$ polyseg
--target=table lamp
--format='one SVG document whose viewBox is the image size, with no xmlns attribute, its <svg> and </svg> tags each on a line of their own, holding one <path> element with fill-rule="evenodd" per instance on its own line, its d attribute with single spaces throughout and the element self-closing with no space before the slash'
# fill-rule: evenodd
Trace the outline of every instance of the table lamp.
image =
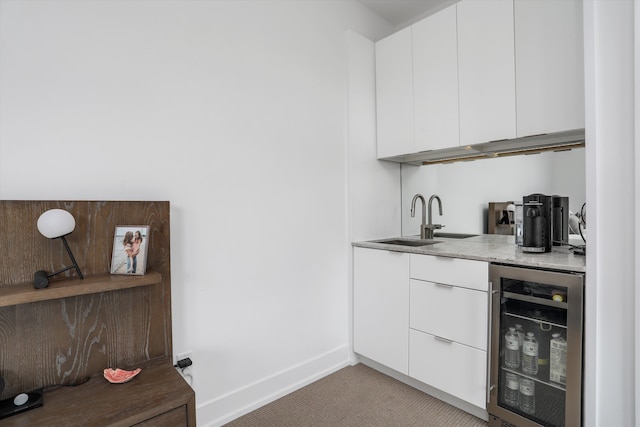
<svg viewBox="0 0 640 427">
<path fill-rule="evenodd" d="M 71 233 L 75 227 L 75 218 L 68 212 L 61 209 L 50 209 L 42 214 L 38 219 L 37 223 L 37 227 L 40 233 L 45 237 L 52 239 L 60 238 L 61 239 L 72 262 L 72 265 L 50 274 L 43 270 L 37 271 L 34 275 L 34 286 L 36 289 L 47 288 L 50 278 L 58 274 L 74 268 L 81 280 L 84 278 L 67 242 L 65 236 Z"/>
</svg>

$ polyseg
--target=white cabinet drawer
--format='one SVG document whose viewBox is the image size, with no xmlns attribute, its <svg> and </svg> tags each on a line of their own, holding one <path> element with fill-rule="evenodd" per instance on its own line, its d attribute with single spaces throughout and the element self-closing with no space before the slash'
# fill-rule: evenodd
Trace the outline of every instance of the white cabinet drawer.
<svg viewBox="0 0 640 427">
<path fill-rule="evenodd" d="M 410 286 L 410 327 L 425 332 L 486 351 L 487 343 L 488 317 L 488 308 L 487 293 L 482 291 L 474 290 L 412 279 Z"/>
<path fill-rule="evenodd" d="M 415 254 L 411 254 L 410 261 L 410 277 L 414 279 L 418 279 L 479 290 L 484 291 L 488 291 L 488 263 L 483 261 Z"/>
<path fill-rule="evenodd" d="M 468 402 L 486 410 L 486 352 L 454 342 L 445 342 L 431 335 L 410 329 L 409 372 L 409 376 Z"/>
</svg>

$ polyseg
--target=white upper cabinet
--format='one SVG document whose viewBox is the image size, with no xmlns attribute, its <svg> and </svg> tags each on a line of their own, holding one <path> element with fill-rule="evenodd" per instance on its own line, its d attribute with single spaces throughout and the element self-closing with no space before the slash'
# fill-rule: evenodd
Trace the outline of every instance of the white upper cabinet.
<svg viewBox="0 0 640 427">
<path fill-rule="evenodd" d="M 585 127 L 584 110 L 584 70 L 583 45 L 582 0 L 547 1 L 515 0 L 515 41 L 517 100 L 517 120 L 518 136 L 524 136 L 583 128 Z"/>
<path fill-rule="evenodd" d="M 462 147 L 496 141 L 584 128 L 584 77 L 582 0 L 462 0 L 376 43 L 376 62 L 378 158 L 387 158 L 435 150 Z M 527 139 L 522 139 L 518 148 L 527 147 Z"/>
<path fill-rule="evenodd" d="M 413 25 L 413 87 L 415 152 L 459 146 L 458 96 L 458 81 L 456 9 L 454 5 Z"/>
<path fill-rule="evenodd" d="M 377 157 L 381 158 L 411 153 L 415 151 L 413 132 L 414 115 L 413 109 L 412 42 L 411 26 L 400 31 L 376 43 L 376 66 L 377 140 Z"/>
<path fill-rule="evenodd" d="M 460 145 L 468 145 L 497 140 L 516 138 L 516 131 L 514 41 L 513 1 L 502 0 L 463 0 L 457 4 L 458 42 L 459 103 L 460 119 Z"/>
</svg>

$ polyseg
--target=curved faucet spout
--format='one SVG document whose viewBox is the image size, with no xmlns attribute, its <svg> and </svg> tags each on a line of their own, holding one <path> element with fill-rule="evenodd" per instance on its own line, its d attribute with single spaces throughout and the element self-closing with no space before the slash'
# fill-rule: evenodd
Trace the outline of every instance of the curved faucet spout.
<svg viewBox="0 0 640 427">
<path fill-rule="evenodd" d="M 425 239 L 426 233 L 426 203 L 424 198 L 421 194 L 417 194 L 412 198 L 411 209 L 411 217 L 415 217 L 415 206 L 417 199 L 421 200 L 422 204 L 422 212 L 421 235 L 421 239 Z"/>
<path fill-rule="evenodd" d="M 417 199 L 421 200 L 422 204 L 422 218 L 424 224 L 426 221 L 425 214 L 426 216 L 426 204 L 425 200 L 423 196 L 419 194 L 417 194 L 413 197 L 411 205 L 411 217 L 415 217 L 415 206 Z"/>
<path fill-rule="evenodd" d="M 432 203 L 434 199 L 436 199 L 438 203 L 439 210 L 439 214 L 441 217 L 443 213 L 442 210 L 442 206 L 441 199 L 435 194 L 430 197 L 428 204 L 428 222 L 430 226 L 432 223 Z"/>
<path fill-rule="evenodd" d="M 435 198 L 438 203 L 440 216 L 442 216 L 442 204 L 439 196 L 434 194 L 430 198 L 428 204 L 428 223 L 425 227 L 425 238 L 430 239 L 434 239 L 434 230 L 439 229 L 445 226 L 439 224 L 432 224 L 432 203 Z"/>
</svg>

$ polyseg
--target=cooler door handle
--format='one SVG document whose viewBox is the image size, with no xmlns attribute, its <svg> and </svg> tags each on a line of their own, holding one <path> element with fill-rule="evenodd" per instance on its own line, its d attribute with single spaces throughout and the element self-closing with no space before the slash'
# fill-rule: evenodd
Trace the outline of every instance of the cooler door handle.
<svg viewBox="0 0 640 427">
<path fill-rule="evenodd" d="M 487 356 L 487 360 L 489 365 L 487 369 L 487 392 L 486 399 L 487 403 L 491 403 L 491 393 L 497 386 L 496 384 L 492 384 L 492 371 L 494 364 L 492 353 L 493 340 L 492 336 L 493 324 L 493 301 L 494 295 L 499 294 L 498 290 L 493 289 L 493 282 L 489 281 L 488 315 L 488 333 Z"/>
</svg>

